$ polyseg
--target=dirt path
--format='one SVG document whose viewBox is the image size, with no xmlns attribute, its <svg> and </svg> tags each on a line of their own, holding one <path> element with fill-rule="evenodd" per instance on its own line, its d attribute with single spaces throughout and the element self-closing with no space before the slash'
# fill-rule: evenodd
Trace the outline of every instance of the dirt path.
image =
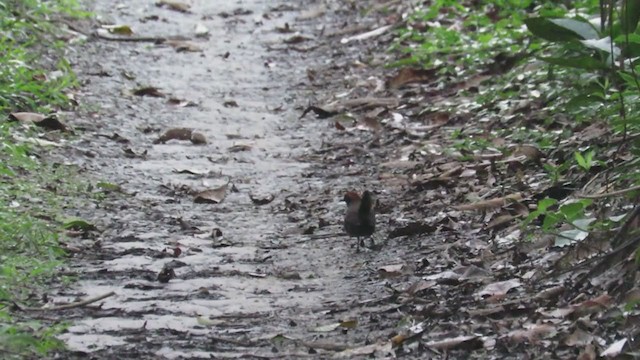
<svg viewBox="0 0 640 360">
<path fill-rule="evenodd" d="M 78 212 L 78 216 L 93 222 L 101 232 L 82 244 L 92 246 L 76 259 L 74 270 L 81 274 L 76 292 L 58 295 L 55 301 L 69 301 L 115 291 L 116 295 L 96 305 L 68 312 L 73 324 L 63 338 L 78 357 L 121 358 L 234 357 L 247 354 L 276 357 L 309 356 L 309 347 L 292 340 L 311 341 L 327 340 L 331 336 L 310 329 L 354 317 L 349 305 L 375 298 L 374 284 L 367 280 L 367 264 L 377 253 L 367 252 L 357 256 L 342 236 L 323 238 L 317 234 L 339 234 L 342 213 L 341 194 L 352 184 L 363 185 L 357 176 L 342 187 L 324 178 L 322 172 L 309 170 L 308 154 L 320 145 L 325 123 L 296 120 L 301 112 L 293 107 L 307 101 L 295 87 L 306 76 L 304 55 L 267 50 L 293 34 L 280 34 L 275 28 L 295 23 L 303 6 L 293 8 L 268 1 L 219 2 L 195 1 L 188 14 L 154 6 L 154 1 L 142 0 L 128 1 L 122 8 L 109 1 L 98 0 L 94 10 L 108 23 L 131 25 L 138 36 L 164 37 L 182 34 L 192 38 L 198 23 L 209 29 L 211 38 L 192 40 L 203 52 L 177 51 L 171 46 L 146 42 L 89 41 L 75 57 L 80 80 L 87 82 L 79 99 L 84 108 L 71 123 L 83 134 L 72 145 L 80 155 L 75 161 L 93 178 L 122 186 L 123 193 L 116 192 Z M 164 144 L 152 144 L 164 130 L 184 127 L 193 129 L 208 138 L 205 146 L 174 140 Z M 366 331 L 336 332 L 332 345 L 316 346 L 316 351 L 341 349 L 346 343 L 366 344 Z M 219 204 L 196 204 L 190 191 L 216 188 L 229 182 L 225 199 Z M 157 87 L 166 97 L 134 96 L 129 91 L 145 86 Z M 175 277 L 165 284 L 157 282 L 157 275 L 166 265 L 175 270 Z M 255 205 L 249 195 L 276 197 L 269 205 Z M 168 105 L 169 97 L 193 102 L 196 106 Z M 327 225 L 311 236 L 301 234 L 318 225 L 321 218 Z M 214 240 L 210 233 L 218 228 L 224 236 Z M 176 247 L 182 252 L 176 258 L 172 256 Z M 278 333 L 290 339 L 278 342 Z"/>
</svg>

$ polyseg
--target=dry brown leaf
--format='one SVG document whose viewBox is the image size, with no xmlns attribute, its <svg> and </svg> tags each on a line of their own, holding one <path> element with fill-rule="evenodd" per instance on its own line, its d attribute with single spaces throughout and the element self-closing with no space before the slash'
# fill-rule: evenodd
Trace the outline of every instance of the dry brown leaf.
<svg viewBox="0 0 640 360">
<path fill-rule="evenodd" d="M 595 349 L 595 346 L 592 344 L 588 344 L 575 360 L 596 360 L 597 356 Z"/>
<path fill-rule="evenodd" d="M 282 41 L 285 43 L 288 44 L 296 44 L 311 40 L 313 38 L 306 36 L 302 36 L 304 35 L 296 34 L 298 35 L 294 35 Z"/>
<path fill-rule="evenodd" d="M 192 129 L 184 128 L 174 128 L 166 131 L 156 140 L 152 143 L 156 144 L 160 143 L 164 143 L 170 140 L 187 140 L 191 141 L 192 137 L 193 131 Z"/>
<path fill-rule="evenodd" d="M 515 330 L 510 332 L 507 336 L 510 340 L 518 343 L 525 341 L 533 342 L 556 332 L 556 330 L 554 326 L 546 324 L 532 324 L 528 329 L 522 330 Z"/>
<path fill-rule="evenodd" d="M 488 285 L 482 290 L 477 293 L 477 296 L 481 297 L 488 296 L 503 296 L 507 294 L 510 290 L 521 286 L 522 285 L 519 279 L 512 279 L 504 281 L 496 282 Z"/>
<path fill-rule="evenodd" d="M 249 151 L 253 148 L 249 145 L 243 144 L 238 144 L 232 146 L 227 149 L 228 151 L 233 153 L 238 152 Z"/>
<path fill-rule="evenodd" d="M 69 129 L 65 124 L 61 122 L 56 114 L 52 114 L 48 116 L 43 115 L 38 113 L 22 112 L 17 112 L 9 114 L 9 120 L 13 121 L 17 121 L 28 124 L 31 123 L 37 126 L 42 127 L 49 130 L 69 131 Z"/>
<path fill-rule="evenodd" d="M 604 294 L 595 298 L 587 300 L 579 304 L 573 306 L 574 311 L 575 309 L 576 316 L 583 316 L 589 314 L 597 313 L 604 310 L 608 309 L 613 303 L 613 299 L 609 294 Z"/>
<path fill-rule="evenodd" d="M 431 81 L 435 77 L 437 69 L 431 69 L 407 68 L 402 68 L 398 73 L 398 74 L 388 80 L 388 86 L 391 88 L 396 89 L 408 84 L 415 83 L 419 83 Z"/>
<path fill-rule="evenodd" d="M 422 279 L 421 279 L 411 285 L 406 289 L 403 291 L 410 295 L 414 295 L 419 293 L 424 290 L 431 288 L 438 284 L 434 281 L 429 281 Z"/>
<path fill-rule="evenodd" d="M 590 334 L 579 328 L 578 328 L 563 341 L 567 346 L 576 347 L 583 347 L 589 344 L 591 344 L 595 337 L 591 334 Z"/>
<path fill-rule="evenodd" d="M 256 205 L 265 205 L 271 203 L 275 198 L 274 194 L 269 194 L 265 196 L 255 196 L 251 194 L 250 193 L 250 198 L 252 202 Z"/>
<path fill-rule="evenodd" d="M 162 97 L 166 96 L 157 88 L 152 86 L 148 86 L 139 88 L 133 90 L 133 94 L 137 96 L 143 96 L 158 97 Z"/>
<path fill-rule="evenodd" d="M 9 116 L 9 120 L 22 122 L 25 123 L 35 123 L 41 121 L 46 118 L 46 116 L 42 114 L 37 113 L 25 112 L 16 112 L 14 113 L 10 113 Z"/>
<path fill-rule="evenodd" d="M 512 220 L 516 218 L 516 216 L 510 214 L 505 212 L 504 212 L 499 215 L 493 218 L 485 227 L 487 230 L 500 227 L 504 225 L 509 224 Z"/>
<path fill-rule="evenodd" d="M 359 126 L 357 127 L 360 129 L 368 130 L 372 130 L 375 132 L 382 130 L 382 127 L 378 119 L 373 117 L 367 117 L 365 116 L 361 121 Z"/>
<path fill-rule="evenodd" d="M 126 25 L 103 25 L 102 28 L 106 29 L 109 33 L 119 35 L 130 36 L 134 33 L 130 26 Z"/>
<path fill-rule="evenodd" d="M 198 203 L 219 204 L 225 198 L 228 184 L 224 185 L 214 189 L 205 190 L 196 194 L 193 202 Z"/>
<path fill-rule="evenodd" d="M 390 265 L 379 267 L 378 272 L 379 276 L 384 279 L 390 278 L 397 277 L 403 274 L 406 270 L 404 265 L 402 264 L 398 264 L 394 265 Z"/>
<path fill-rule="evenodd" d="M 178 40 L 166 40 L 165 43 L 166 44 L 172 47 L 178 52 L 202 52 L 203 50 L 201 47 L 194 43 L 190 41 Z"/>
<path fill-rule="evenodd" d="M 156 6 L 161 7 L 167 7 L 167 8 L 175 11 L 187 13 L 190 9 L 190 5 L 188 4 L 177 1 L 169 0 L 161 0 L 157 2 L 156 1 Z"/>
</svg>

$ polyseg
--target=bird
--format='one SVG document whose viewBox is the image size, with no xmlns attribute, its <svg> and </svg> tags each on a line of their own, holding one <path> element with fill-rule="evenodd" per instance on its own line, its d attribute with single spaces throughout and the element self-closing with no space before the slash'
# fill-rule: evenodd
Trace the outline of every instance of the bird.
<svg viewBox="0 0 640 360">
<path fill-rule="evenodd" d="M 361 243 L 361 237 L 369 237 L 375 232 L 375 216 L 374 201 L 372 193 L 368 191 L 364 191 L 361 197 L 358 193 L 349 191 L 345 194 L 343 200 L 347 205 L 347 210 L 344 219 L 344 231 L 351 237 L 357 237 L 357 246 L 356 251 L 359 252 Z M 373 239 L 371 239 L 372 244 L 374 244 Z"/>
</svg>

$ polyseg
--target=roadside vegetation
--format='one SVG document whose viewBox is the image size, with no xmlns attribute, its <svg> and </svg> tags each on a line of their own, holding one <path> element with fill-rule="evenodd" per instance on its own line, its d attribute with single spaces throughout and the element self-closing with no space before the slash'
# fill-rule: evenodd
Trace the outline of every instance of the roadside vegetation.
<svg viewBox="0 0 640 360">
<path fill-rule="evenodd" d="M 441 296 L 449 306 L 458 303 L 469 317 L 451 316 L 449 308 L 436 305 L 429 315 L 408 311 L 405 320 L 413 324 L 430 324 L 435 316 L 462 326 L 456 332 L 477 335 L 442 339 L 450 349 L 521 350 L 543 356 L 549 348 L 526 348 L 541 339 L 556 340 L 550 354 L 573 357 L 616 356 L 638 345 L 630 341 L 636 328 L 629 323 L 636 314 L 640 300 L 636 277 L 640 248 L 640 109 L 639 105 L 640 7 L 636 1 L 465 1 L 433 0 L 404 10 L 388 46 L 390 57 L 385 66 L 391 74 L 386 83 L 393 95 L 402 99 L 393 122 L 405 121 L 400 132 L 404 158 L 417 164 L 409 170 L 395 170 L 407 176 L 407 196 L 427 224 L 412 227 L 410 234 L 444 232 L 443 261 L 430 262 L 417 284 L 407 284 L 410 293 L 417 286 L 430 287 L 429 293 L 408 295 L 432 303 Z M 453 275 L 448 269 L 461 273 L 477 264 L 492 275 L 481 277 L 484 284 L 494 281 L 483 290 L 463 275 L 455 287 L 431 283 Z M 585 331 L 575 319 L 587 314 L 594 323 L 584 341 L 572 341 Z M 414 339 L 431 326 L 414 326 L 393 345 L 400 346 L 407 338 Z M 509 331 L 495 331 L 476 318 L 501 319 Z M 488 249 L 480 251 L 469 242 L 452 241 L 470 236 L 488 241 Z M 394 19 L 393 6 L 371 10 Z M 444 324 L 428 331 L 446 334 L 449 329 Z M 470 342 L 477 340 L 480 333 L 485 344 Z M 418 249 L 428 254 L 436 250 Z"/>
<path fill-rule="evenodd" d="M 40 307 L 46 300 L 48 284 L 63 281 L 57 271 L 64 260 L 65 253 L 60 242 L 62 234 L 65 206 L 80 193 L 80 181 L 74 179 L 74 170 L 64 165 L 50 163 L 44 156 L 47 152 L 47 143 L 39 139 L 43 129 L 18 120 L 9 114 L 19 113 L 48 114 L 71 107 L 67 92 L 75 83 L 75 78 L 63 56 L 66 44 L 60 36 L 59 27 L 51 18 L 65 16 L 84 16 L 75 0 L 8 0 L 0 2 L 0 116 L 3 120 L 0 124 L 0 352 L 3 358 L 19 358 L 41 355 L 62 345 L 54 336 L 65 327 L 61 321 L 54 321 L 38 312 L 23 311 L 29 307 Z M 30 117 L 18 116 L 22 121 Z"/>
<path fill-rule="evenodd" d="M 604 239 L 612 240 L 611 249 L 626 248 L 625 255 L 632 255 L 640 248 L 636 226 L 628 227 L 638 221 L 637 200 L 640 193 L 639 148 L 640 113 L 638 103 L 640 89 L 638 57 L 640 53 L 640 5 L 632 1 L 579 1 L 575 2 L 495 1 L 464 2 L 436 0 L 410 13 L 391 48 L 399 57 L 390 67 L 418 67 L 424 70 L 399 75 L 390 81 L 400 87 L 412 82 L 434 81 L 435 89 L 448 96 L 424 106 L 423 114 L 442 112 L 452 119 L 464 119 L 465 125 L 449 127 L 447 147 L 463 161 L 479 164 L 490 159 L 492 154 L 501 157 L 500 163 L 491 165 L 502 173 L 496 184 L 504 189 L 528 189 L 521 193 L 503 193 L 511 204 L 488 219 L 492 229 L 517 220 L 522 226 L 513 229 L 515 238 L 528 241 L 543 234 L 553 234 L 555 247 L 580 244 L 579 248 L 601 249 L 600 242 Z M 602 258 L 610 266 L 618 264 L 623 258 Z M 600 275 L 595 269 L 590 276 Z"/>
</svg>

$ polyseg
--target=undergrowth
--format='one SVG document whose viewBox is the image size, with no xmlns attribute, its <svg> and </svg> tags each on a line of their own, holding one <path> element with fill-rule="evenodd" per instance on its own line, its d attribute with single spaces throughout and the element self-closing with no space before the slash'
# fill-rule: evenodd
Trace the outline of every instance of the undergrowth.
<svg viewBox="0 0 640 360">
<path fill-rule="evenodd" d="M 445 111 L 468 120 L 463 129 L 452 128 L 448 147 L 464 161 L 471 161 L 480 154 L 494 152 L 524 156 L 530 165 L 515 171 L 512 187 L 537 189 L 529 212 L 525 206 L 517 216 L 521 222 L 520 238 L 530 239 L 534 233 L 555 234 L 555 245 L 561 247 L 615 236 L 625 222 L 631 223 L 640 190 L 640 104 L 640 62 L 640 4 L 634 1 L 583 0 L 574 2 L 494 1 L 467 1 L 433 0 L 418 6 L 408 15 L 404 27 L 398 30 L 390 50 L 398 56 L 388 67 L 418 67 L 437 74 L 438 90 L 466 83 L 453 100 L 425 105 L 424 112 Z M 618 232 L 610 247 L 619 246 L 624 239 Z M 536 151 L 522 152 L 524 146 Z"/>
<path fill-rule="evenodd" d="M 3 359 L 41 356 L 64 345 L 55 337 L 66 325 L 61 321 L 38 321 L 38 314 L 20 311 L 23 306 L 41 306 L 49 283 L 60 280 L 57 270 L 64 260 L 64 252 L 59 244 L 61 230 L 60 221 L 66 203 L 79 194 L 80 189 L 73 169 L 57 164 L 51 164 L 37 154 L 39 150 L 23 142 L 25 137 L 34 135 L 30 130 L 6 121 L 0 125 L 0 353 Z M 59 25 L 54 20 L 63 17 L 83 17 L 88 15 L 81 11 L 76 0 L 9 0 L 0 2 L 0 95 L 0 117 L 7 119 L 9 113 L 18 111 L 48 113 L 71 107 L 67 91 L 76 84 L 75 76 L 62 54 L 66 44 L 59 36 Z"/>
</svg>

